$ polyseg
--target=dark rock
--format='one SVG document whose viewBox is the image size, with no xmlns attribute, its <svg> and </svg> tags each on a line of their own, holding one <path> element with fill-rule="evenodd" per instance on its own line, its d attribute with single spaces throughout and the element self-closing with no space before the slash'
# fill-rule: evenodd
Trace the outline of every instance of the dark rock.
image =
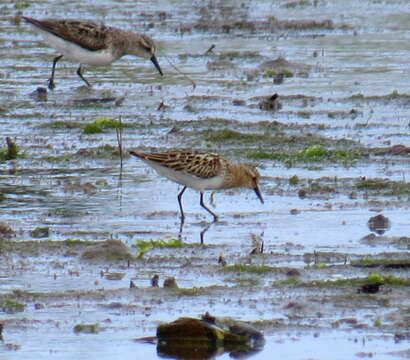
<svg viewBox="0 0 410 360">
<path fill-rule="evenodd" d="M 384 234 L 387 230 L 389 230 L 391 226 L 391 222 L 388 218 L 381 214 L 379 214 L 369 219 L 367 224 L 370 230 L 380 235 Z"/>
</svg>

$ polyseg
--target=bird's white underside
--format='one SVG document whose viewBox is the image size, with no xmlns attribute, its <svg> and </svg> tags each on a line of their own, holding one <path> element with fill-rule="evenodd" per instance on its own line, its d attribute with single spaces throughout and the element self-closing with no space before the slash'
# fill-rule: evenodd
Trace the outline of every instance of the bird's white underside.
<svg viewBox="0 0 410 360">
<path fill-rule="evenodd" d="M 215 190 L 220 189 L 224 181 L 223 176 L 217 176 L 209 178 L 201 178 L 190 174 L 183 171 L 177 171 L 163 166 L 155 162 L 145 159 L 141 159 L 157 171 L 160 175 L 164 176 L 173 181 L 199 191 L 210 190 Z"/>
<path fill-rule="evenodd" d="M 98 51 L 92 51 L 85 49 L 78 45 L 74 43 L 65 40 L 48 32 L 38 28 L 34 26 L 34 27 L 43 37 L 46 43 L 58 51 L 66 58 L 84 65 L 101 66 L 108 65 L 112 63 L 116 59 L 110 52 L 106 50 Z"/>
</svg>

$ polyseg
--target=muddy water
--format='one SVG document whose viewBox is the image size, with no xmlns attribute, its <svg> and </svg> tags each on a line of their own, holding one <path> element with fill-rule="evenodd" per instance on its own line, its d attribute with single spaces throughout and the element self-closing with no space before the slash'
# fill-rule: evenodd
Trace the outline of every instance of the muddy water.
<svg viewBox="0 0 410 360">
<path fill-rule="evenodd" d="M 395 270 L 350 267 L 350 261 L 366 257 L 409 258 L 409 156 L 383 151 L 394 145 L 410 146 L 409 123 L 409 23 L 406 15 L 410 8 L 408 1 L 321 1 L 313 2 L 222 1 L 197 2 L 185 1 L 99 2 L 98 7 L 90 3 L 42 1 L 0 4 L 0 141 L 10 136 L 21 147 L 18 159 L 0 162 L 0 220 L 13 229 L 12 243 L 32 240 L 34 228 L 48 227 L 48 237 L 33 240 L 45 243 L 38 249 L 24 251 L 11 245 L 0 253 L 0 294 L 26 304 L 24 311 L 13 314 L 0 312 L 5 328 L 0 350 L 5 359 L 30 358 L 89 358 L 90 354 L 103 358 L 157 357 L 155 345 L 135 343 L 132 339 L 155 334 L 156 324 L 183 316 L 197 316 L 207 311 L 251 321 L 268 337 L 265 349 L 253 358 L 268 358 L 279 351 L 284 359 L 314 359 L 368 357 L 387 359 L 408 355 L 409 286 L 384 286 L 378 295 L 356 294 L 356 287 L 314 287 L 308 282 L 367 276 L 371 271 L 409 279 L 407 268 Z M 178 250 L 155 248 L 128 264 L 124 261 L 85 261 L 80 250 L 62 246 L 59 251 L 44 241 L 121 239 L 135 256 L 137 240 L 177 238 L 179 231 L 177 195 L 180 187 L 160 177 L 137 160 L 126 157 L 121 177 L 118 156 L 111 154 L 117 146 L 115 129 L 87 135 L 83 126 L 102 116 L 121 120 L 129 126 L 123 129 L 123 147 L 139 149 L 188 147 L 213 150 L 239 161 L 253 162 L 260 167 L 265 204 L 261 204 L 251 191 L 233 190 L 215 194 L 212 209 L 222 217 L 204 235 L 204 246 L 200 247 L 200 234 L 211 220 L 199 205 L 199 195 L 188 189 L 183 198 L 187 217 L 181 237 L 186 246 Z M 93 89 L 85 89 L 75 73 L 77 64 L 61 61 L 56 70 L 56 89 L 41 100 L 33 93 L 39 86 L 46 86 L 54 54 L 29 27 L 15 17 L 24 4 L 23 14 L 34 17 L 57 16 L 88 18 L 152 35 L 159 44 L 158 58 L 166 77 L 161 78 L 149 62 L 128 56 L 109 67 L 85 69 Z M 314 144 L 347 151 L 360 149 L 365 155 L 351 161 L 338 160 L 252 159 L 248 155 L 253 148 L 294 153 Z M 290 62 L 291 77 L 276 85 L 262 64 L 281 56 Z M 281 270 L 260 274 L 226 271 L 217 261 L 221 253 L 229 264 L 252 264 L 276 267 Z M 391 220 L 391 229 L 381 236 L 369 236 L 368 219 L 381 212 Z M 252 141 L 211 138 L 212 132 L 225 129 L 268 135 Z M 149 288 L 151 275 L 174 276 L 185 292 Z M 398 190 L 357 188 L 361 179 L 385 179 L 403 187 Z M 259 102 L 277 92 L 282 106 L 278 111 L 260 109 Z M 100 323 L 99 334 L 74 334 L 73 327 L 79 323 Z M 301 284 L 274 284 L 289 277 L 285 273 L 289 267 L 299 270 Z M 257 239 L 264 242 L 264 254 L 249 256 Z M 109 280 L 100 274 L 112 271 L 124 273 L 122 280 Z M 88 99 L 101 99 L 113 97 L 115 101 L 88 103 Z M 169 61 L 183 71 L 195 84 L 174 70 Z M 290 186 L 289 179 L 296 174 L 300 182 Z M 111 150 L 96 152 L 103 145 L 112 145 Z M 130 279 L 138 285 L 138 290 L 129 289 Z M 282 136 L 289 136 L 289 142 L 281 144 Z M 216 48 L 206 54 L 212 43 Z"/>
</svg>

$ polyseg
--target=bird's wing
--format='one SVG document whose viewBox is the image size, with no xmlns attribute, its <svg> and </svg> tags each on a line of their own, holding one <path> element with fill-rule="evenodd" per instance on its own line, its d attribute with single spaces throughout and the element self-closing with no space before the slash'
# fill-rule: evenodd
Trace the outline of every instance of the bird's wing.
<svg viewBox="0 0 410 360">
<path fill-rule="evenodd" d="M 182 171 L 194 176 L 202 178 L 210 178 L 219 175 L 222 165 L 223 160 L 219 155 L 207 152 L 193 151 L 186 151 L 176 150 L 163 153 L 143 153 L 129 152 L 133 155 L 143 159 L 155 162 L 165 167 L 178 171 Z"/>
<path fill-rule="evenodd" d="M 88 21 L 75 20 L 45 19 L 39 20 L 27 17 L 22 17 L 28 22 L 43 30 L 51 33 L 61 38 L 70 42 L 75 43 L 84 48 L 93 51 L 105 49 L 105 42 L 108 27 Z"/>
</svg>

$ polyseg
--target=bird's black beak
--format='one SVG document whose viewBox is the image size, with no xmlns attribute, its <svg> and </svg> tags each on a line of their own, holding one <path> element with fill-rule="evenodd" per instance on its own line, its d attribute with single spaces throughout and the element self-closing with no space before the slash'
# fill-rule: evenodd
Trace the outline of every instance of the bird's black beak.
<svg viewBox="0 0 410 360">
<path fill-rule="evenodd" d="M 162 77 L 163 75 L 163 74 L 159 64 L 156 57 L 154 56 L 156 55 L 152 55 L 152 57 L 150 59 L 154 65 L 161 75 Z"/>
<path fill-rule="evenodd" d="M 252 190 L 254 190 L 257 196 L 260 200 L 263 205 L 264 201 L 261 193 L 259 188 L 257 186 Z"/>
</svg>

